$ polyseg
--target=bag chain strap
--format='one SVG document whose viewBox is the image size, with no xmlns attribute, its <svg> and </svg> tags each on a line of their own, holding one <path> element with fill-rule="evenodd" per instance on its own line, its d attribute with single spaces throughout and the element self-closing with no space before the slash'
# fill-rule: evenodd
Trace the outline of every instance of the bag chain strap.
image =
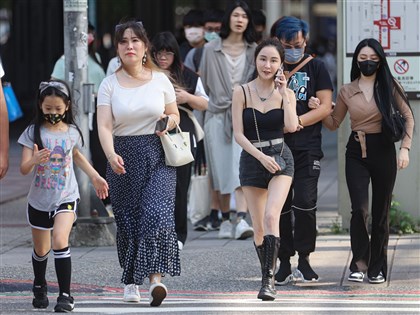
<svg viewBox="0 0 420 315">
<path fill-rule="evenodd" d="M 256 118 L 255 110 L 253 106 L 252 107 L 254 120 L 256 131 L 257 136 L 259 144 L 261 145 L 261 140 L 260 139 L 259 131 Z M 280 156 L 282 156 L 284 145 L 284 143 L 283 142 L 282 148 L 280 154 Z M 250 92 L 249 85 L 247 83 L 247 86 L 250 94 Z M 260 145 L 260 148 L 259 148 L 262 153 L 262 148 Z"/>
</svg>

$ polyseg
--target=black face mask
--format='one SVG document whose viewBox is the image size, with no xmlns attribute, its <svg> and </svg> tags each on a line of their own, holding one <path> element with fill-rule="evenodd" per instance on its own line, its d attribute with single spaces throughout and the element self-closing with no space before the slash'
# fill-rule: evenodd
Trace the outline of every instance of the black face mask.
<svg viewBox="0 0 420 315">
<path fill-rule="evenodd" d="M 359 61 L 358 64 L 360 70 L 363 75 L 369 77 L 367 76 L 372 76 L 376 71 L 378 67 L 379 63 L 371 60 L 367 60 L 363 61 Z"/>
<path fill-rule="evenodd" d="M 63 120 L 64 120 L 66 114 L 65 113 L 63 114 L 44 114 L 44 119 L 53 125 L 57 124 L 58 123 Z"/>
</svg>

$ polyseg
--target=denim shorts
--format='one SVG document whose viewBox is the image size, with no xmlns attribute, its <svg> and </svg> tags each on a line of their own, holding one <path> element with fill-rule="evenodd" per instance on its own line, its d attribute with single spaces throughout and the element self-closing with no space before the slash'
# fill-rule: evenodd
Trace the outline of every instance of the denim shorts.
<svg viewBox="0 0 420 315">
<path fill-rule="evenodd" d="M 240 181 L 241 186 L 249 186 L 261 188 L 266 189 L 271 179 L 275 176 L 280 176 L 275 174 L 270 173 L 259 161 L 247 152 L 244 149 L 241 154 L 240 161 L 239 175 Z M 280 175 L 284 175 L 288 176 L 293 177 L 294 171 L 294 163 L 293 156 L 288 146 L 284 143 L 269 146 L 262 148 L 263 153 L 271 156 L 280 153 L 282 150 L 282 146 L 284 145 L 282 156 L 286 162 L 286 167 Z"/>
<path fill-rule="evenodd" d="M 79 199 L 75 201 L 61 204 L 56 210 L 51 212 L 41 211 L 32 207 L 29 203 L 27 209 L 27 218 L 29 223 L 31 227 L 38 229 L 45 230 L 53 230 L 54 220 L 55 216 L 59 213 L 66 212 L 72 212 L 75 214 L 73 223 L 77 218 L 77 214 L 76 212 Z"/>
</svg>

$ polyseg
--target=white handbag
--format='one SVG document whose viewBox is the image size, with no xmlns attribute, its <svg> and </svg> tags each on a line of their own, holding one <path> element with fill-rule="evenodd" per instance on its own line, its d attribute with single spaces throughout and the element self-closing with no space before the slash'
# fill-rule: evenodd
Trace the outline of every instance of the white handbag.
<svg viewBox="0 0 420 315">
<path fill-rule="evenodd" d="M 189 132 L 182 132 L 178 124 L 176 124 L 176 133 L 166 133 L 162 136 L 160 138 L 165 154 L 165 159 L 166 165 L 171 166 L 183 166 L 195 160 L 191 152 L 190 143 L 190 137 Z"/>
</svg>

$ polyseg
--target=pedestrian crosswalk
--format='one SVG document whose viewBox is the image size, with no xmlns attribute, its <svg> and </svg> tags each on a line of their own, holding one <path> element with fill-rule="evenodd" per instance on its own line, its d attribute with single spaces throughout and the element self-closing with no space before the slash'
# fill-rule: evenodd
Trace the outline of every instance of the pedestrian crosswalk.
<svg viewBox="0 0 420 315">
<path fill-rule="evenodd" d="M 217 315 L 280 314 L 338 314 L 342 315 L 351 314 L 420 314 L 420 291 L 415 288 L 397 290 L 389 288 L 384 292 L 384 287 L 378 286 L 366 291 L 357 286 L 351 286 L 343 290 L 335 290 L 334 286 L 318 287 L 309 286 L 289 287 L 285 289 L 278 289 L 276 301 L 264 302 L 256 298 L 257 292 L 251 291 L 230 292 L 196 291 L 171 290 L 168 296 L 160 307 L 150 307 L 148 300 L 148 290 L 141 290 L 141 299 L 139 303 L 126 303 L 122 301 L 123 293 L 122 287 L 104 287 L 93 285 L 86 285 L 74 284 L 72 294 L 75 299 L 75 308 L 73 313 L 94 314 L 142 314 Z M 32 308 L 31 280 L 19 280 L 5 279 L 0 282 L 0 301 L 1 307 L 0 314 L 4 311 L 8 314 L 32 314 L 36 310 Z M 49 295 L 50 305 L 45 311 L 49 312 L 54 308 L 57 291 L 56 285 L 51 283 L 51 291 Z"/>
<path fill-rule="evenodd" d="M 133 304 L 125 303 L 119 298 L 103 298 L 88 300 L 79 300 L 74 311 L 76 313 L 124 314 L 164 314 L 168 313 L 173 314 L 289 314 L 298 312 L 314 314 L 400 314 L 419 314 L 420 306 L 420 300 L 396 300 L 384 301 L 356 299 L 339 299 L 326 297 L 321 299 L 289 298 L 279 298 L 272 302 L 265 302 L 255 299 L 240 298 L 234 299 L 193 299 L 169 298 L 158 308 L 151 308 L 145 298 L 142 302 Z"/>
<path fill-rule="evenodd" d="M 310 294 L 299 297 L 293 296 L 278 297 L 274 302 L 263 302 L 246 294 L 240 294 L 214 298 L 207 295 L 190 297 L 179 294 L 167 298 L 160 307 L 150 307 L 147 296 L 143 295 L 140 303 L 123 303 L 121 294 L 117 293 L 101 295 L 89 294 L 82 295 L 75 293 L 75 308 L 73 313 L 94 314 L 177 314 L 182 315 L 191 314 L 198 315 L 235 314 L 242 315 L 253 314 L 257 315 L 262 314 L 371 314 L 420 314 L 420 303 L 419 294 L 402 295 L 391 299 L 385 297 L 377 299 L 360 295 L 354 297 L 335 294 L 315 297 L 311 298 Z M 31 295 L 28 291 L 14 294 L 0 295 L 0 301 L 2 306 L 7 308 L 7 314 L 32 314 Z M 51 298 L 52 305 L 45 311 L 50 312 L 54 303 Z"/>
</svg>

